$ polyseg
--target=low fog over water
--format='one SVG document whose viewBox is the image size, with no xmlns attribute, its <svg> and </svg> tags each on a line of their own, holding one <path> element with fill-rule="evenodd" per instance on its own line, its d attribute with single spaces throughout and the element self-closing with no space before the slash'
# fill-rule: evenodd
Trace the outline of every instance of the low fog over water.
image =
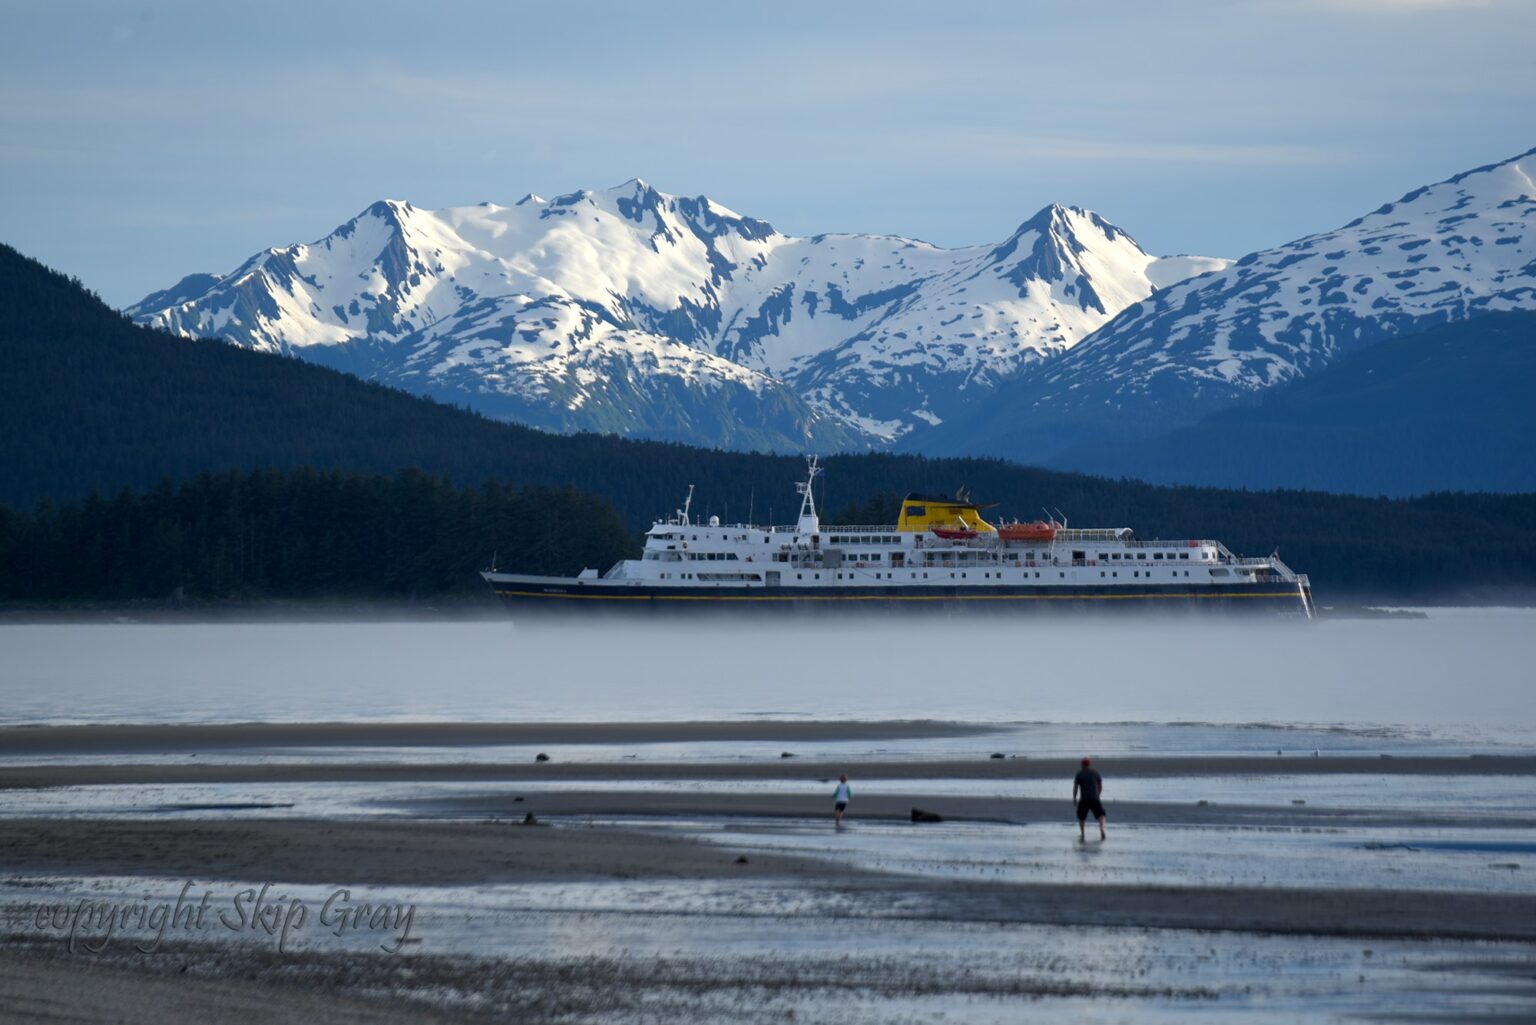
<svg viewBox="0 0 1536 1025">
<path fill-rule="evenodd" d="M 1174 619 L 949 617 L 880 619 L 650 620 L 89 625 L 9 625 L 0 628 L 0 720 L 11 723 L 82 721 L 140 722 L 278 720 L 700 720 L 756 717 L 1088 722 L 1166 722 L 1391 724 L 1523 739 L 1536 732 L 1536 688 L 1531 685 L 1536 609 L 1432 610 L 1428 619 L 1348 620 L 1310 623 L 1204 617 Z"/>
</svg>

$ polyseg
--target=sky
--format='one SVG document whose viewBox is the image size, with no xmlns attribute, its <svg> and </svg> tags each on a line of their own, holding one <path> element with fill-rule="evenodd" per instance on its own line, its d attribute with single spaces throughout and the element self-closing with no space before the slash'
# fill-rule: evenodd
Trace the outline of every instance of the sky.
<svg viewBox="0 0 1536 1025">
<path fill-rule="evenodd" d="M 996 241 L 1052 201 L 1096 209 L 1155 253 L 1236 256 L 1341 224 L 1420 185 L 1536 147 L 1536 3 L 1531 0 L 1219 0 L 979 2 L 649 3 L 394 2 L 130 3 L 0 0 L 0 240 L 70 274 L 119 307 L 195 271 L 228 271 L 262 248 L 316 240 L 381 197 L 433 208 L 607 187 L 638 176 L 670 194 L 705 195 L 789 233 L 892 233 L 952 246 Z"/>
</svg>

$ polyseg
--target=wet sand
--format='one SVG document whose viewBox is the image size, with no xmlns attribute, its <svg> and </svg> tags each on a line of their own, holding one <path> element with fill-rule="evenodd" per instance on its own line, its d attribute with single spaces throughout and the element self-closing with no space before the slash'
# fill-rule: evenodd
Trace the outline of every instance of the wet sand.
<svg viewBox="0 0 1536 1025">
<path fill-rule="evenodd" d="M 0 877 L 13 881 L 67 878 L 236 880 L 388 888 L 622 882 L 745 883 L 826 894 L 891 909 L 907 924 L 1130 928 L 1407 942 L 1480 941 L 1536 945 L 1536 893 L 1416 892 L 1377 888 L 1145 885 L 975 881 L 862 870 L 845 862 L 702 842 L 646 828 L 644 819 L 826 819 L 825 786 L 844 766 L 808 758 L 669 762 L 476 763 L 474 745 L 634 744 L 697 741 L 809 743 L 818 741 L 976 736 L 975 759 L 860 761 L 856 778 L 910 781 L 903 792 L 859 795 L 859 819 L 905 820 L 915 804 L 960 822 L 1070 822 L 1066 793 L 1075 763 L 1063 759 L 991 758 L 985 728 L 936 723 L 682 723 L 676 724 L 283 724 L 204 726 L 81 726 L 0 729 L 0 751 L 14 757 L 90 756 L 105 762 L 0 766 L 0 806 L 8 789 L 164 783 L 462 782 L 456 791 L 392 800 L 371 818 L 296 818 L 172 805 L 138 818 L 38 817 L 0 819 Z M 424 954 L 398 958 L 318 951 L 285 960 L 270 951 L 206 944 L 167 947 L 151 957 L 121 952 L 88 960 L 69 957 L 61 945 L 13 934 L 0 944 L 0 1004 L 36 1021 L 383 1021 L 756 1020 L 756 995 L 865 988 L 896 1000 L 923 993 L 993 999 L 1210 1000 L 1216 995 L 1187 980 L 1104 980 L 1087 985 L 1043 973 L 1004 983 L 912 959 L 898 961 L 850 954 L 828 964 L 791 953 L 754 959 L 481 959 Z M 1523 757 L 1211 757 L 1150 755 L 1105 762 L 1111 802 L 1115 778 L 1344 774 L 1506 777 L 1536 775 L 1536 759 Z M 1111 822 L 1285 830 L 1403 825 L 1511 826 L 1507 817 L 1455 815 L 1430 809 L 1387 810 L 1114 801 Z M 220 753 L 246 755 L 261 748 L 413 745 L 470 747 L 452 764 L 218 763 Z M 925 794 L 925 780 L 1063 780 L 1062 800 Z M 625 790 L 630 782 L 709 780 L 781 781 L 783 790 L 726 794 L 689 790 Z M 172 753 L 210 757 L 185 764 L 110 764 L 111 757 Z M 590 825 L 602 817 L 641 820 L 627 827 Z M 1529 978 L 1535 948 L 1522 946 L 1522 978 Z M 546 824 L 521 825 L 530 812 Z"/>
<path fill-rule="evenodd" d="M 342 878 L 355 885 L 422 886 L 649 878 L 666 879 L 772 878 L 830 883 L 865 894 L 925 894 L 936 898 L 927 914 L 952 920 L 1112 925 L 1387 937 L 1536 940 L 1536 897 L 1466 893 L 1399 893 L 1377 890 L 1092 885 L 1088 887 L 970 882 L 863 872 L 829 861 L 753 851 L 742 864 L 737 850 L 638 831 L 569 825 L 553 828 L 502 822 L 342 821 L 264 820 L 233 822 L 78 820 L 6 820 L 0 854 L 6 875 L 257 879 L 279 883 L 330 883 Z"/>
</svg>

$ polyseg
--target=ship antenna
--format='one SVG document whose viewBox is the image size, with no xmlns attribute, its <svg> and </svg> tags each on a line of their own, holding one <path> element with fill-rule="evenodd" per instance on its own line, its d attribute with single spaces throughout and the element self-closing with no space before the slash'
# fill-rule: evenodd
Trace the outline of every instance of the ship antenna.
<svg viewBox="0 0 1536 1025">
<path fill-rule="evenodd" d="M 685 504 L 681 512 L 682 525 L 686 526 L 689 525 L 689 512 L 693 495 L 696 486 L 690 483 L 688 493 L 685 499 Z"/>
<path fill-rule="evenodd" d="M 755 507 L 755 486 L 749 491 L 749 515 L 747 521 L 749 527 L 753 525 L 753 519 Z"/>
<path fill-rule="evenodd" d="M 815 477 L 822 472 L 816 455 L 807 456 L 807 476 L 805 481 L 796 485 L 797 493 L 803 496 L 802 505 L 797 529 L 802 533 L 814 533 L 819 531 L 819 520 L 817 516 L 814 502 L 813 489 Z"/>
</svg>

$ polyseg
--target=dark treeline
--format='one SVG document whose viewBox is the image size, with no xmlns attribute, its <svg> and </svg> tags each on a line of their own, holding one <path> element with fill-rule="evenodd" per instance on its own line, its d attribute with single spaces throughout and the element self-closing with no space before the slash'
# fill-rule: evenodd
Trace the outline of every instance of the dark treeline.
<svg viewBox="0 0 1536 1025">
<path fill-rule="evenodd" d="M 633 549 L 636 543 L 608 502 L 569 488 L 454 487 L 443 479 L 411 470 L 392 478 L 299 471 L 205 474 L 178 486 L 167 482 L 146 493 L 125 492 L 57 507 L 46 502 L 26 515 L 0 509 L 0 600 L 15 602 L 248 600 L 278 598 L 418 599 L 484 591 L 477 573 L 497 550 L 528 573 L 572 574 L 587 565 L 604 569 Z"/>
<path fill-rule="evenodd" d="M 367 477 L 414 468 L 471 489 L 494 481 L 513 486 L 573 487 L 611 501 L 632 535 L 680 505 L 689 484 L 699 485 L 692 511 L 729 520 L 791 522 L 799 505 L 792 486 L 805 472 L 799 457 L 721 451 L 595 435 L 557 436 L 498 422 L 295 360 L 208 342 L 191 342 L 134 326 L 66 277 L 0 245 L 0 503 L 13 509 L 12 522 L 64 521 L 61 508 L 32 515 L 41 498 L 61 505 L 127 488 L 148 492 L 164 480 L 187 481 L 202 473 L 311 466 Z M 914 491 L 949 493 L 967 484 L 979 500 L 999 502 L 996 516 L 1032 519 L 1045 507 L 1060 508 L 1079 526 L 1130 526 L 1142 537 L 1211 537 L 1251 556 L 1278 550 L 1295 569 L 1311 574 L 1320 600 L 1356 596 L 1450 600 L 1505 589 L 1536 593 L 1536 495 L 1449 494 L 1394 500 L 1295 491 L 1253 492 L 1202 487 L 1166 487 L 1033 468 L 993 459 L 930 459 L 915 455 L 865 454 L 830 457 L 818 486 L 823 511 L 866 521 L 892 518 L 891 497 Z M 500 546 L 511 564 L 510 548 L 491 539 L 457 566 L 476 566 Z M 91 579 L 80 579 L 78 596 L 101 593 Z M 441 585 L 419 584 L 415 593 L 434 593 Z"/>
</svg>

